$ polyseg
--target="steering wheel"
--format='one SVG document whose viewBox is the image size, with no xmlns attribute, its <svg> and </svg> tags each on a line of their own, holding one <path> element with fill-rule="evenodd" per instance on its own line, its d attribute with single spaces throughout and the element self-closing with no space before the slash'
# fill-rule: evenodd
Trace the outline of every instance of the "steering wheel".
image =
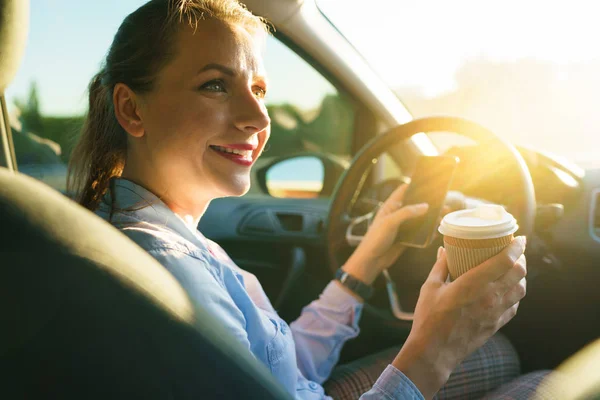
<svg viewBox="0 0 600 400">
<path fill-rule="evenodd" d="M 376 210 L 366 215 L 355 217 L 351 212 L 358 199 L 368 176 L 371 166 L 377 162 L 380 155 L 397 143 L 408 139 L 417 133 L 450 132 L 462 135 L 494 150 L 495 155 L 500 155 L 518 171 L 518 178 L 516 182 L 510 182 L 515 193 L 510 204 L 506 204 L 519 222 L 519 235 L 528 235 L 533 232 L 536 209 L 536 203 L 533 182 L 528 168 L 524 160 L 515 147 L 479 124 L 464 119 L 453 117 L 428 117 L 411 121 L 393 128 L 381 135 L 376 136 L 358 152 L 336 186 L 331 200 L 326 231 L 329 264 L 333 271 L 337 270 L 341 265 L 350 248 L 356 246 L 363 237 L 352 235 L 350 231 L 352 227 L 374 216 Z M 395 317 L 402 320 L 412 320 L 413 314 L 402 311 L 397 296 L 394 283 L 384 270 L 391 309 Z"/>
</svg>

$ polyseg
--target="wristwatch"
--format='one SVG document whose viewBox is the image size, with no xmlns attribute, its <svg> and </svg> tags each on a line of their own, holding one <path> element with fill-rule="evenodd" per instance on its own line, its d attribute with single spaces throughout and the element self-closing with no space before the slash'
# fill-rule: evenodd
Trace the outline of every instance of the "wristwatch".
<svg viewBox="0 0 600 400">
<path fill-rule="evenodd" d="M 335 277 L 341 284 L 347 288 L 352 291 L 365 300 L 369 299 L 373 295 L 374 289 L 372 286 L 368 285 L 339 268 L 336 272 Z"/>
</svg>

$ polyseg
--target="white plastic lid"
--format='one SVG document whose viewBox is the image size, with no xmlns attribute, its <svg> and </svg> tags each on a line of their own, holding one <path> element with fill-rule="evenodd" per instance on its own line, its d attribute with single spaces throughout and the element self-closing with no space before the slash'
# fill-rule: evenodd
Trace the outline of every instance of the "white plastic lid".
<svg viewBox="0 0 600 400">
<path fill-rule="evenodd" d="M 439 232 L 444 235 L 462 239 L 491 239 L 506 236 L 515 233 L 518 229 L 518 225 L 516 219 L 501 206 L 495 205 L 482 205 L 475 208 L 457 211 L 447 214 L 443 219 L 439 228 Z"/>
</svg>

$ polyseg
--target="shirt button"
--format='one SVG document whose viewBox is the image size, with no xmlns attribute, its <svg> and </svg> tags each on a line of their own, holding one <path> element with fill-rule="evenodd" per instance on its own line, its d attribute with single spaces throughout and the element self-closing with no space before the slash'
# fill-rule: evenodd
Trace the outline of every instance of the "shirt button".
<svg viewBox="0 0 600 400">
<path fill-rule="evenodd" d="M 314 382 L 310 382 L 309 385 L 310 389 L 315 390 L 317 390 L 318 389 L 318 385 Z"/>
<path fill-rule="evenodd" d="M 281 327 L 281 333 L 284 335 L 286 335 L 287 331 L 287 327 L 286 326 L 282 324 Z"/>
</svg>

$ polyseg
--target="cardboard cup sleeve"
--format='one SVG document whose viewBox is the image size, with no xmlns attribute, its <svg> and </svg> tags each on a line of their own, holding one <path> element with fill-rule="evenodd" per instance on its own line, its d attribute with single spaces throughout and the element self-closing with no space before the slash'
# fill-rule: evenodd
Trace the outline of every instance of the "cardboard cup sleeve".
<svg viewBox="0 0 600 400">
<path fill-rule="evenodd" d="M 448 236 L 444 236 L 444 246 L 447 256 L 447 261 L 451 279 L 454 280 L 474 267 L 479 265 L 488 259 L 498 254 L 511 243 L 514 237 L 510 234 L 499 238 L 489 239 L 461 239 Z"/>
</svg>

